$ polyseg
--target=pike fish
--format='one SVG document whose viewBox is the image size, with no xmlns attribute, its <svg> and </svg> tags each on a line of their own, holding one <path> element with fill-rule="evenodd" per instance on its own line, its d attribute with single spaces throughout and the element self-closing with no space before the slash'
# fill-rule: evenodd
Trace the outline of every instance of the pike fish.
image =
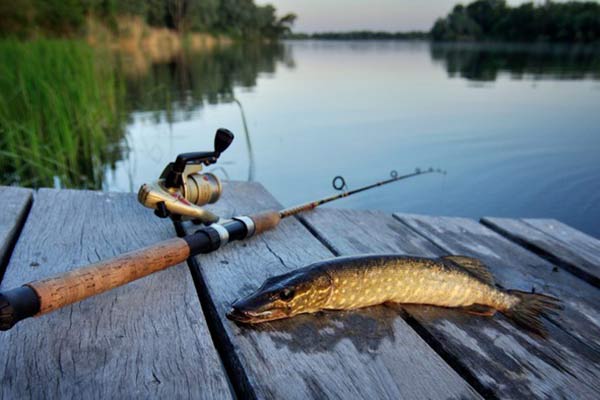
<svg viewBox="0 0 600 400">
<path fill-rule="evenodd" d="M 497 287 L 487 267 L 477 259 L 463 256 L 446 256 L 435 259 L 392 255 L 363 255 L 347 257 L 340 257 L 315 263 L 288 273 L 267 279 L 257 291 L 242 299 L 235 301 L 227 315 L 230 320 L 245 324 L 254 324 L 291 317 L 299 314 L 330 310 L 349 310 L 386 303 L 421 304 L 448 307 L 459 307 L 471 314 L 490 316 L 500 312 L 519 325 L 542 336 L 547 334 L 540 316 L 554 313 L 561 309 L 559 300 L 548 295 L 512 290 L 503 290 Z"/>
</svg>

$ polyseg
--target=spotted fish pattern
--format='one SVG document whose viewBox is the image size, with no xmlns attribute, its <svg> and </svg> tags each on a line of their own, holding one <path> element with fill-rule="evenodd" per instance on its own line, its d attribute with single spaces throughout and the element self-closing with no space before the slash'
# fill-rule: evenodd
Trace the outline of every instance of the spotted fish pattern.
<svg viewBox="0 0 600 400">
<path fill-rule="evenodd" d="M 540 317 L 560 309 L 558 299 L 546 295 L 501 289 L 494 284 L 492 275 L 482 262 L 476 259 L 462 256 L 446 256 L 435 259 L 392 255 L 365 255 L 350 257 L 341 257 L 316 263 L 286 274 L 270 278 L 254 293 L 234 303 L 228 317 L 234 321 L 251 324 L 291 317 L 295 315 L 326 310 L 349 310 L 386 303 L 423 304 L 446 307 L 460 307 L 469 313 L 488 316 L 501 312 L 520 325 L 538 334 L 545 335 L 546 331 Z"/>
<path fill-rule="evenodd" d="M 331 296 L 324 305 L 324 309 L 354 309 L 388 302 L 418 304 L 429 304 L 450 307 L 468 306 L 475 303 L 492 305 L 496 308 L 509 307 L 517 301 L 515 297 L 500 291 L 480 281 L 466 272 L 451 268 L 438 261 L 405 257 L 401 258 L 378 257 L 364 260 L 359 268 L 356 264 L 360 260 L 352 260 L 341 268 L 331 265 L 327 268 L 333 280 Z"/>
</svg>

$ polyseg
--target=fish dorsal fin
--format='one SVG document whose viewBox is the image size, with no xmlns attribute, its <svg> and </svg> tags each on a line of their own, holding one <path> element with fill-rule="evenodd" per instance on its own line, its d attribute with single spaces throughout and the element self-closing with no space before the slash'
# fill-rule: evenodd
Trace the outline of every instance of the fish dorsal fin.
<svg viewBox="0 0 600 400">
<path fill-rule="evenodd" d="M 452 255 L 448 256 L 441 257 L 441 259 L 448 261 L 457 266 L 464 269 L 477 278 L 485 283 L 494 286 L 494 277 L 485 265 L 479 260 L 474 258 L 463 256 Z"/>
</svg>

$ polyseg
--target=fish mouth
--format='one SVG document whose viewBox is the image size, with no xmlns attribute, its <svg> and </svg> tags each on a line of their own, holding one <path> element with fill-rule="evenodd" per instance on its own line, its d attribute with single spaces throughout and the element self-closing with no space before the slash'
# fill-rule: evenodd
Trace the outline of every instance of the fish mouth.
<svg viewBox="0 0 600 400">
<path fill-rule="evenodd" d="M 235 322 L 243 324 L 254 324 L 280 319 L 289 317 L 283 310 L 279 309 L 273 309 L 261 311 L 243 310 L 234 306 L 226 313 L 227 318 Z"/>
</svg>

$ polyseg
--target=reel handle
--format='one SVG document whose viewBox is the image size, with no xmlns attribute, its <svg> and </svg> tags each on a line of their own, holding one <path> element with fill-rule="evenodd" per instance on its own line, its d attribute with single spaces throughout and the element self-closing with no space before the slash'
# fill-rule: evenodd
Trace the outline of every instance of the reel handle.
<svg viewBox="0 0 600 400">
<path fill-rule="evenodd" d="M 234 139 L 233 133 L 225 128 L 219 128 L 215 135 L 213 152 L 193 152 L 179 154 L 174 162 L 169 163 L 162 172 L 158 180 L 149 184 L 143 184 L 138 191 L 138 201 L 143 205 L 154 210 L 156 215 L 161 218 L 170 217 L 175 220 L 183 220 L 190 219 L 206 224 L 217 222 L 219 217 L 208 211 L 201 208 L 202 205 L 215 203 L 221 197 L 222 185 L 217 176 L 211 173 L 200 173 L 203 168 L 202 164 L 207 166 L 216 163 L 221 154 L 230 146 Z"/>
<path fill-rule="evenodd" d="M 223 152 L 230 146 L 234 139 L 234 136 L 232 132 L 224 128 L 219 128 L 215 134 L 214 147 L 214 152 L 192 152 L 179 154 L 176 159 L 166 177 L 166 186 L 170 188 L 174 187 L 178 187 L 183 184 L 182 179 L 182 175 L 187 165 L 203 164 L 207 166 L 215 163 Z"/>
<path fill-rule="evenodd" d="M 216 133 L 214 141 L 214 151 L 216 154 L 217 158 L 230 146 L 234 139 L 234 134 L 230 131 L 224 128 L 219 128 Z"/>
</svg>

